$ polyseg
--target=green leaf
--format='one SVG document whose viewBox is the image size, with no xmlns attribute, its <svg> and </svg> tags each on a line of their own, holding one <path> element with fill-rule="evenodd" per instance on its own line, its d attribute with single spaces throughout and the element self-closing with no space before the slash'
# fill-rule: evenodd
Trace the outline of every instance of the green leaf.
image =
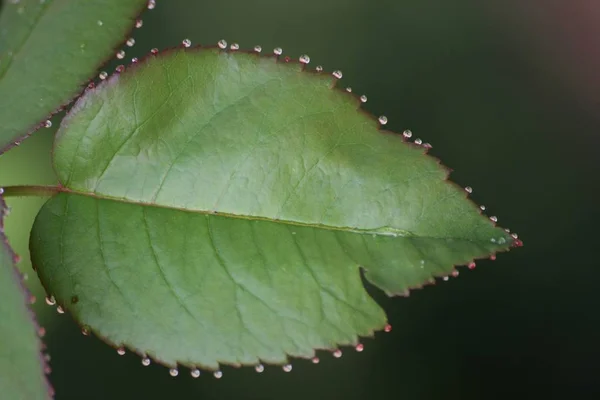
<svg viewBox="0 0 600 400">
<path fill-rule="evenodd" d="M 49 399 L 51 390 L 44 375 L 44 362 L 41 358 L 41 346 L 32 312 L 26 304 L 28 297 L 26 290 L 22 285 L 21 278 L 14 264 L 15 256 L 8 244 L 3 228 L 3 218 L 7 210 L 0 190 L 0 389 L 2 398 L 20 400 Z"/>
<path fill-rule="evenodd" d="M 0 153 L 42 126 L 47 119 L 75 97 L 104 61 L 113 56 L 116 47 L 126 39 L 125 35 L 133 28 L 135 18 L 141 11 L 147 0 L 72 1 L 68 0 L 22 0 L 5 2 L 0 15 L 0 122 Z"/>
<path fill-rule="evenodd" d="M 358 267 L 363 266 L 366 278 L 390 295 L 404 294 L 407 290 L 452 273 L 454 266 L 507 249 L 514 239 L 481 214 L 462 189 L 446 181 L 447 173 L 422 147 L 404 142 L 402 136 L 380 130 L 377 121 L 359 110 L 360 100 L 333 87 L 338 79 L 328 74 L 303 71 L 303 65 L 241 52 L 228 53 L 217 49 L 178 49 L 153 57 L 104 83 L 81 98 L 63 122 L 55 140 L 54 165 L 63 189 L 40 210 L 30 239 L 33 258 L 44 286 L 82 323 L 115 346 L 125 346 L 167 364 L 218 368 L 218 364 L 286 363 L 287 356 L 312 357 L 315 349 L 357 344 L 359 336 L 369 336 L 387 325 L 384 312 L 365 291 Z"/>
</svg>

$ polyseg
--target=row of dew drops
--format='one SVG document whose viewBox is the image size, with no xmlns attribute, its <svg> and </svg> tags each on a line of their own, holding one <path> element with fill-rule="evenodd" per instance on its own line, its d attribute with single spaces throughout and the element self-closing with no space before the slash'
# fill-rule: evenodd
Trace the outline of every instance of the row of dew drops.
<svg viewBox="0 0 600 400">
<path fill-rule="evenodd" d="M 413 143 L 428 150 L 432 148 L 431 143 L 424 143 L 420 138 L 416 138 Z M 297 61 L 305 65 L 310 64 L 310 57 L 306 55 L 301 55 Z M 377 118 L 379 125 L 383 126 L 388 123 L 388 119 L 384 114 Z M 194 367 L 189 374 L 194 378 L 200 377 L 201 371 Z M 45 299 L 47 304 L 51 306 L 57 305 L 54 296 L 50 296 Z M 143 356 L 141 362 L 143 366 L 148 366 L 152 363 L 150 357 Z M 401 134 L 405 140 L 411 139 L 413 134 L 410 130 L 406 130 Z M 217 42 L 219 48 L 224 50 L 228 48 L 228 44 L 224 39 Z M 126 47 L 133 47 L 137 41 L 131 37 L 125 41 Z M 123 60 L 126 55 L 125 50 L 119 50 L 116 54 L 116 59 Z M 156 0 L 149 0 L 146 7 L 151 10 L 156 7 Z M 265 369 L 264 364 L 259 364 L 254 367 L 257 373 L 262 373 Z M 343 77 L 342 71 L 336 70 L 331 73 L 338 80 Z M 183 47 L 188 48 L 192 46 L 192 41 L 186 38 L 182 42 Z M 281 367 L 284 372 L 292 372 L 292 364 L 286 364 Z M 213 376 L 218 379 L 223 378 L 222 370 L 213 371 Z M 175 377 L 179 375 L 179 370 L 172 367 L 169 371 L 171 376 Z M 102 71 L 98 76 L 100 80 L 108 79 L 108 72 Z M 273 54 L 279 56 L 283 54 L 283 49 L 278 47 L 273 50 Z M 341 358 L 342 350 L 338 349 L 331 353 L 336 358 Z M 229 46 L 230 50 L 235 51 L 240 49 L 239 44 L 233 43 Z M 121 73 L 126 69 L 123 64 L 116 67 L 115 73 Z M 90 335 L 90 327 L 83 326 L 81 334 Z M 119 347 L 116 352 L 121 356 L 126 354 L 125 347 Z M 356 352 L 364 351 L 364 345 L 359 343 L 355 347 Z M 144 20 L 138 19 L 135 23 L 135 28 L 141 28 Z M 65 314 L 65 309 L 59 305 L 55 308 L 59 314 Z M 511 234 L 517 246 L 521 245 L 516 233 Z M 45 328 L 41 327 L 37 331 L 40 337 L 45 336 Z M 367 96 L 362 94 L 359 98 L 361 103 L 367 103 Z M 52 127 L 52 122 L 48 119 L 42 125 L 47 128 Z M 257 53 L 262 53 L 262 47 L 258 45 L 252 49 Z M 463 188 L 468 195 L 474 191 L 471 186 Z M 392 326 L 388 324 L 384 327 L 384 332 L 391 332 Z M 314 357 L 310 360 L 316 365 L 320 362 L 319 357 Z M 499 220 L 495 215 L 488 218 L 495 224 Z M 502 244 L 503 238 L 499 239 L 491 238 L 492 242 Z M 160 51 L 156 48 L 152 48 L 149 53 L 156 55 Z M 476 267 L 475 261 L 468 264 L 469 270 Z M 317 66 L 314 71 L 323 72 L 323 66 Z M 459 272 L 455 269 L 450 275 L 457 277 Z M 35 303 L 35 296 L 30 296 L 30 303 Z M 101 27 L 105 24 L 98 19 L 97 25 Z M 347 87 L 345 92 L 352 93 L 352 87 Z M 131 62 L 134 64 L 138 62 L 138 58 L 132 58 Z M 480 205 L 480 210 L 485 212 L 486 206 Z M 93 82 L 88 86 L 89 90 L 95 86 Z M 495 260 L 496 256 L 491 254 L 490 259 Z M 442 280 L 447 281 L 449 277 L 445 276 Z M 49 361 L 49 355 L 45 355 L 47 361 Z M 49 366 L 45 372 L 50 373 Z M 504 230 L 510 234 L 509 229 Z M 25 274 L 24 279 L 28 279 Z"/>
</svg>

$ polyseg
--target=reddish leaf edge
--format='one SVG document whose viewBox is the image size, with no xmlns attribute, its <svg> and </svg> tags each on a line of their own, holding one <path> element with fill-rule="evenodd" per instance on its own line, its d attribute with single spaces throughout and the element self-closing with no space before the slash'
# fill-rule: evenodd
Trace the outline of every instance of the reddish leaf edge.
<svg viewBox="0 0 600 400">
<path fill-rule="evenodd" d="M 25 278 L 23 274 L 19 272 L 16 266 L 20 260 L 20 256 L 16 254 L 10 245 L 4 229 L 4 218 L 6 217 L 8 208 L 3 196 L 3 191 L 0 187 L 0 244 L 7 252 L 11 258 L 13 263 L 12 268 L 12 273 L 15 285 L 19 287 L 23 296 L 23 301 L 27 309 L 35 330 L 38 336 L 39 359 L 41 370 L 44 374 L 44 380 L 47 390 L 48 398 L 53 399 L 55 392 L 47 377 L 51 373 L 51 369 L 49 365 L 49 356 L 44 353 L 46 346 L 41 339 L 45 334 L 45 329 L 38 324 L 35 314 L 29 305 L 35 303 L 36 299 L 25 285 Z"/>
<path fill-rule="evenodd" d="M 423 145 L 408 141 L 403 135 L 396 132 L 384 129 L 378 118 L 360 106 L 364 104 L 359 95 L 337 85 L 342 78 L 324 70 L 311 69 L 307 68 L 308 63 L 302 62 L 298 59 L 275 53 L 264 53 L 253 50 L 243 50 L 232 44 L 237 48 L 222 47 L 218 44 L 205 46 L 201 45 L 187 46 L 184 39 L 180 45 L 161 50 L 153 49 L 143 57 L 131 63 L 127 67 L 123 64 L 118 66 L 115 71 L 97 84 L 90 82 L 83 92 L 76 100 L 61 122 L 61 127 L 68 125 L 71 114 L 77 111 L 86 94 L 106 85 L 116 84 L 118 77 L 122 74 L 133 72 L 149 58 L 156 57 L 180 50 L 189 51 L 219 50 L 224 52 L 252 54 L 258 57 L 274 58 L 275 62 L 301 64 L 303 73 L 333 75 L 335 79 L 330 89 L 338 91 L 342 95 L 349 95 L 356 101 L 357 111 L 378 126 L 378 130 L 382 133 L 396 136 L 406 144 L 422 151 L 423 156 L 432 158 L 445 172 L 444 182 L 464 191 L 465 198 L 483 217 L 483 210 L 468 196 L 470 192 L 450 180 L 451 169 L 442 164 L 441 160 L 429 153 L 431 146 Z M 221 378 L 223 374 L 220 368 L 216 370 L 208 366 L 179 363 L 173 364 L 157 358 L 150 353 L 143 351 L 125 343 L 115 343 L 108 339 L 92 328 L 81 324 L 73 318 L 84 335 L 88 336 L 92 334 L 110 346 L 116 349 L 119 355 L 125 355 L 125 349 L 142 357 L 143 365 L 147 366 L 152 362 L 169 368 L 172 376 L 178 376 L 178 366 L 182 366 L 190 369 L 193 377 L 198 368 L 212 372 L 215 378 Z M 411 287 L 404 293 L 384 293 L 390 297 L 408 297 L 411 291 L 433 285 L 438 281 L 435 279 L 447 280 L 451 276 L 459 276 L 458 266 L 467 266 L 469 270 L 475 267 L 475 261 L 485 259 L 496 260 L 497 253 L 493 253 L 488 256 L 477 257 L 467 264 L 457 264 L 450 275 L 438 274 L 432 276 L 430 280 L 424 284 Z M 261 360 L 261 364 L 234 363 L 219 361 L 219 365 L 236 368 L 245 367 L 254 367 L 257 372 L 263 372 L 265 365 L 281 366 L 285 372 L 290 372 L 292 368 L 288 358 L 287 363 L 268 363 Z M 358 340 L 374 338 L 377 331 L 391 332 L 393 326 L 388 323 L 382 329 L 372 329 L 369 334 L 357 336 L 355 342 L 351 344 L 357 352 L 364 351 L 364 345 Z M 315 364 L 321 360 L 316 355 L 317 350 L 331 353 L 336 358 L 341 357 L 342 351 L 338 348 L 315 348 L 312 357 L 289 356 L 294 358 L 311 360 Z M 513 241 L 499 253 L 506 252 L 515 247 L 523 247 L 523 242 L 513 233 Z M 59 182 L 58 186 L 49 189 L 54 194 L 71 191 Z M 62 312 L 68 311 L 68 305 L 64 303 L 57 303 Z M 48 188 L 42 188 L 44 195 L 48 195 Z M 54 145 L 51 152 L 54 158 Z M 497 226 L 496 222 L 492 220 L 492 225 Z M 360 272 L 364 272 L 364 268 L 360 267 Z M 148 360 L 148 364 L 144 364 L 144 360 Z"/>
<path fill-rule="evenodd" d="M 101 70 L 106 65 L 112 61 L 115 53 L 114 49 L 111 54 L 98 62 L 91 77 L 79 84 L 77 89 L 73 91 L 74 94 L 67 97 L 64 102 L 52 111 L 40 121 L 29 128 L 23 135 L 19 136 L 9 143 L 0 148 L 0 156 L 12 149 L 19 146 L 22 142 L 30 137 L 35 133 L 42 128 L 51 128 L 46 124 L 51 121 L 54 116 L 65 110 L 69 111 L 69 106 L 75 103 L 75 101 L 85 94 L 85 90 L 91 82 L 95 82 L 97 75 L 97 71 Z M 140 17 L 145 11 L 154 9 L 154 7 L 149 7 L 150 1 L 148 3 L 141 5 L 136 14 L 130 17 L 131 23 L 131 28 L 124 34 L 123 38 L 114 48 L 115 50 L 123 47 L 131 36 L 131 33 L 137 28 L 136 23 L 141 20 Z"/>
</svg>

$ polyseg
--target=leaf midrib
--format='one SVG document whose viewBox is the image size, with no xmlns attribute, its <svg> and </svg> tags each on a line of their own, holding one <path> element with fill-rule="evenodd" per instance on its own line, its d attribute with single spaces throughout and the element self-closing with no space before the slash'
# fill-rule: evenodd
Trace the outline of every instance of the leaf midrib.
<svg viewBox="0 0 600 400">
<path fill-rule="evenodd" d="M 83 196 L 100 200 L 104 200 L 113 201 L 126 204 L 131 204 L 140 206 L 174 210 L 197 214 L 212 216 L 219 216 L 243 220 L 268 222 L 303 227 L 333 231 L 337 231 L 367 235 L 373 235 L 391 237 L 397 237 L 416 238 L 442 240 L 459 240 L 475 243 L 479 243 L 482 241 L 461 237 L 442 237 L 418 235 L 410 231 L 398 229 L 391 227 L 382 227 L 371 229 L 364 229 L 353 227 L 345 227 L 288 220 L 277 219 L 258 216 L 254 216 L 216 211 L 211 211 L 195 209 L 190 209 L 168 205 L 116 197 L 103 194 L 79 191 L 62 186 L 55 188 L 56 192 Z"/>
<path fill-rule="evenodd" d="M 24 39 L 16 46 L 14 50 L 11 49 L 12 54 L 9 58 L 5 68 L 2 70 L 0 70 L 0 80 L 3 79 L 7 71 L 9 70 L 14 59 L 18 56 L 25 45 L 29 40 L 33 32 L 37 26 L 39 22 L 44 16 L 46 12 L 49 7 L 53 2 L 53 0 L 46 0 L 48 2 L 42 3 L 40 12 L 39 12 L 31 26 L 31 28 Z"/>
</svg>

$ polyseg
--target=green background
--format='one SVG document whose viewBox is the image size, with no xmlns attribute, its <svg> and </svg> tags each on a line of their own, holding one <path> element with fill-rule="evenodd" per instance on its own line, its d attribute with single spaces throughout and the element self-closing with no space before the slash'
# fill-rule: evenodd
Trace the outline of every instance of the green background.
<svg viewBox="0 0 600 400">
<path fill-rule="evenodd" d="M 311 67 L 321 63 L 328 70 L 341 69 L 344 73 L 343 83 L 368 96 L 367 109 L 377 115 L 386 114 L 392 131 L 412 130 L 415 136 L 433 144 L 432 154 L 456 171 L 450 176 L 456 183 L 474 187 L 473 199 L 488 206 L 489 215 L 498 215 L 500 225 L 514 229 L 526 243 L 523 248 L 499 255 L 497 261 L 481 261 L 473 272 L 463 269 L 459 277 L 413 293 L 409 298 L 386 299 L 374 290 L 374 294 L 388 312 L 394 331 L 366 340 L 362 354 L 346 349 L 341 360 L 322 353 L 319 365 L 296 359 L 289 375 L 274 367 L 259 375 L 251 368 L 225 368 L 221 381 L 206 375 L 194 381 L 185 369 L 174 379 L 163 366 L 142 367 L 139 357 L 129 354 L 123 357 L 94 337 L 83 336 L 68 315 L 59 315 L 40 300 L 35 307 L 47 333 L 52 370 L 51 378 L 59 399 L 366 399 L 483 399 L 532 397 L 592 399 L 600 397 L 599 372 L 600 297 L 597 290 L 600 273 L 597 251 L 598 196 L 600 184 L 594 177 L 599 165 L 600 123 L 600 54 L 593 39 L 600 37 L 599 8 L 591 2 L 550 0 L 508 1 L 448 0 L 305 0 L 301 2 L 269 0 L 230 0 L 226 1 L 158 0 L 156 9 L 144 15 L 144 27 L 135 31 L 136 45 L 127 51 L 127 59 L 147 53 L 149 49 L 176 46 L 187 36 L 195 44 L 213 44 L 223 37 L 248 49 L 260 43 L 266 51 L 280 45 L 287 56 L 311 55 Z M 53 130 L 41 130 L 18 148 L 0 157 L 0 184 L 54 182 L 49 159 Z M 26 255 L 28 233 L 41 199 L 9 199 L 13 210 L 7 221 L 7 233 L 20 254 Z M 29 265 L 21 263 L 38 298 L 44 297 Z"/>
</svg>

